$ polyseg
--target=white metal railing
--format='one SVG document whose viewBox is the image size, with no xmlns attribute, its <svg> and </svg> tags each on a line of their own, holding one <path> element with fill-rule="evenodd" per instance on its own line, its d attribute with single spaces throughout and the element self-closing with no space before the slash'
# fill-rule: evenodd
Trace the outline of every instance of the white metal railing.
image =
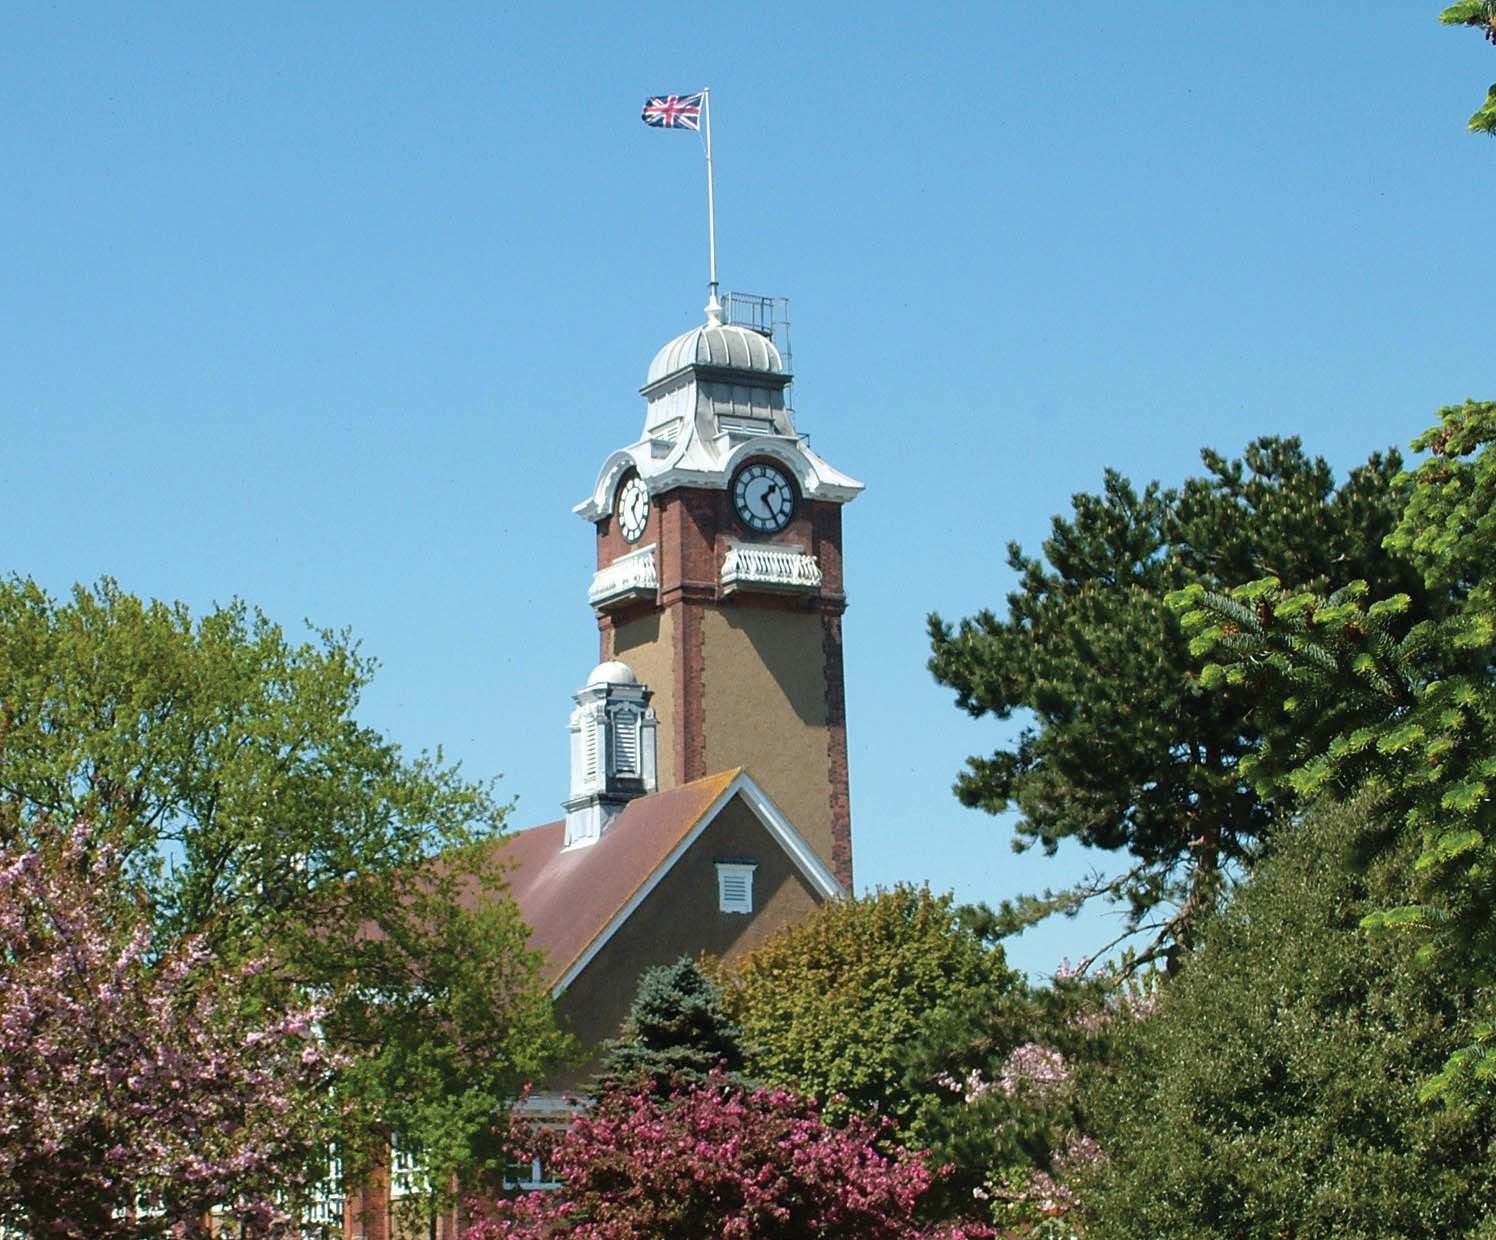
<svg viewBox="0 0 1496 1240">
<path fill-rule="evenodd" d="M 822 583 L 822 572 L 814 556 L 796 549 L 737 545 L 729 548 L 724 558 L 720 580 L 723 589 L 818 590 Z"/>
<path fill-rule="evenodd" d="M 588 592 L 589 601 L 593 607 L 601 609 L 629 599 L 653 594 L 659 589 L 654 546 L 650 545 L 622 556 L 596 573 Z"/>
</svg>

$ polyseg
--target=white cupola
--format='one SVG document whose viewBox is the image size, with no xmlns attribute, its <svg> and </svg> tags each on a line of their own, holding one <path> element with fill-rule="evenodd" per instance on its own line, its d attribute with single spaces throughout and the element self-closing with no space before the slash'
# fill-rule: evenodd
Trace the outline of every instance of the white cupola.
<svg viewBox="0 0 1496 1240">
<path fill-rule="evenodd" d="M 575 706 L 569 721 L 571 764 L 570 793 L 566 801 L 565 848 L 594 844 L 617 813 L 629 800 L 656 790 L 656 716 L 649 704 L 652 694 L 623 662 L 610 661 L 599 664 L 591 673 L 585 686 L 574 695 Z"/>
<path fill-rule="evenodd" d="M 630 471 L 637 473 L 653 498 L 678 487 L 725 490 L 740 464 L 754 457 L 775 459 L 793 474 L 800 497 L 810 501 L 849 502 L 862 491 L 862 484 L 832 467 L 811 449 L 806 437 L 798 432 L 785 392 L 793 379 L 771 331 L 714 318 L 668 341 L 651 360 L 641 392 L 647 404 L 641 438 L 607 457 L 589 496 L 573 510 L 592 523 L 610 515 L 619 480 Z"/>
</svg>

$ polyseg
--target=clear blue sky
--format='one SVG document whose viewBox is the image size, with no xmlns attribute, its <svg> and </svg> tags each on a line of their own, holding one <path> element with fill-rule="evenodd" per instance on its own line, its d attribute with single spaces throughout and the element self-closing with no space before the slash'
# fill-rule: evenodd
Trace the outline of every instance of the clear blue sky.
<svg viewBox="0 0 1496 1240">
<path fill-rule="evenodd" d="M 564 792 L 568 696 L 594 662 L 591 529 L 572 514 L 607 451 L 636 437 L 644 409 L 636 391 L 655 348 L 699 319 L 706 271 L 702 160 L 695 137 L 646 129 L 637 118 L 645 94 L 713 86 L 723 286 L 792 298 L 798 421 L 821 453 L 869 487 L 846 514 L 848 695 L 858 885 L 914 879 L 987 901 L 1074 876 L 1087 859 L 1012 855 L 1005 824 L 957 806 L 948 788 L 965 755 L 993 747 L 998 725 L 961 716 L 926 673 L 925 613 L 955 617 L 1003 600 L 1007 539 L 1034 545 L 1074 491 L 1096 487 L 1104 466 L 1178 482 L 1206 443 L 1233 452 L 1258 433 L 1296 433 L 1341 468 L 1416 434 L 1442 403 L 1494 393 L 1496 143 L 1463 132 L 1496 69 L 1496 53 L 1473 32 L 1437 26 L 1438 4 L 1372 3 L 971 5 L 10 5 L 0 22 L 0 483 L 0 568 L 31 574 L 54 591 L 110 573 L 133 591 L 206 605 L 241 595 L 287 624 L 349 625 L 383 666 L 361 714 L 414 750 L 440 743 L 474 775 L 502 772 L 520 825 L 553 819 Z M 1040 972 L 1107 932 L 1093 919 L 1058 925 L 1014 944 L 1013 959 Z"/>
</svg>

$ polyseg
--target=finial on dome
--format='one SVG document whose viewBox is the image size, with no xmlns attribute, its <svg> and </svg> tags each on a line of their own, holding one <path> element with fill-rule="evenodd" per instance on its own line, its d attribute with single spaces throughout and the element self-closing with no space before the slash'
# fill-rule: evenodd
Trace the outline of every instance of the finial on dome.
<svg viewBox="0 0 1496 1240">
<path fill-rule="evenodd" d="M 722 308 L 718 298 L 718 283 L 714 281 L 709 284 L 709 298 L 705 308 L 708 325 L 719 327 L 722 323 Z"/>
</svg>

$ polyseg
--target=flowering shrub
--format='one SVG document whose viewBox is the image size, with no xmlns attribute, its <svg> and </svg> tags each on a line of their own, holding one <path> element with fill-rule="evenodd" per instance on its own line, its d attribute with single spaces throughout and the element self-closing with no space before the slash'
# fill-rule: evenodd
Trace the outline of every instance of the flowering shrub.
<svg viewBox="0 0 1496 1240">
<path fill-rule="evenodd" d="M 916 1221 L 916 1212 L 932 1181 L 932 1173 L 907 1151 L 880 1152 L 877 1143 L 885 1127 L 855 1116 L 836 1126 L 825 1121 L 814 1102 L 783 1089 L 745 1090 L 715 1071 L 704 1084 L 660 1099 L 644 1088 L 606 1093 L 593 1110 L 558 1135 L 515 1125 L 516 1151 L 526 1161 L 538 1154 L 561 1189 L 475 1207 L 478 1218 L 463 1240 L 537 1240 L 563 1233 L 578 1240 L 636 1240 L 752 1237 L 756 1240 L 963 1240 L 996 1235 L 985 1225 L 926 1227 Z"/>
<path fill-rule="evenodd" d="M 1070 1235 L 1072 1227 L 1068 1218 L 1080 1204 L 1065 1176 L 1088 1167 L 1104 1156 L 1096 1140 L 1064 1126 L 1074 1100 L 1075 1070 L 1064 1055 L 1053 1048 L 1029 1041 L 1012 1049 L 992 1080 L 973 1067 L 960 1079 L 945 1072 L 936 1077 L 936 1085 L 961 1099 L 968 1108 L 991 1102 L 981 1113 L 1000 1141 L 1004 1130 L 1035 1126 L 1049 1148 L 1042 1165 L 994 1164 L 971 1190 L 974 1201 L 989 1203 L 990 1218 L 1001 1225 L 1016 1228 L 1033 1240 Z"/>
<path fill-rule="evenodd" d="M 157 960 L 149 930 L 136 926 L 112 855 L 82 826 L 40 851 L 0 843 L 0 1231 L 14 1230 L 34 1238 L 77 1237 L 93 1240 L 206 1236 L 205 1215 L 220 1205 L 242 1222 L 245 1235 L 273 1235 L 303 1178 L 302 1167 L 319 1142 L 320 1089 L 331 1067 L 311 1032 L 315 1009 L 249 1021 L 241 1011 L 242 986 L 249 972 L 211 969 L 202 944 L 188 940 Z"/>
</svg>

